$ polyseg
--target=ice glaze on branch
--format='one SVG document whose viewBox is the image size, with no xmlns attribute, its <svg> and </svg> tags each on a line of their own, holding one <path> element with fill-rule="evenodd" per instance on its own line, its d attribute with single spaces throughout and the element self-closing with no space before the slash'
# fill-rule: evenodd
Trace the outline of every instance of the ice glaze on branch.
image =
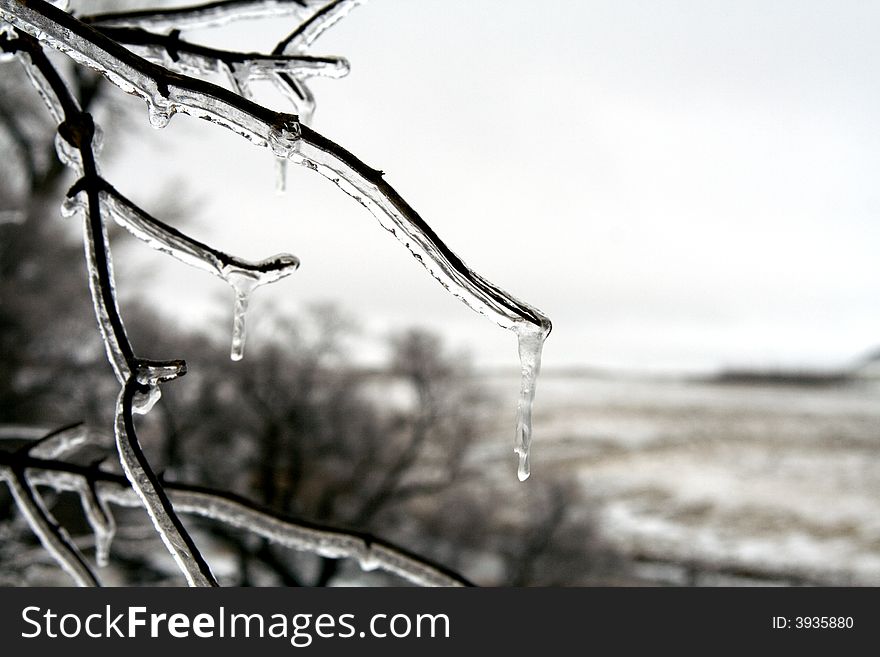
<svg viewBox="0 0 880 657">
<path fill-rule="evenodd" d="M 124 27 L 143 27 L 147 29 L 195 29 L 215 27 L 239 20 L 299 15 L 310 7 L 322 4 L 327 0 L 221 0 L 192 6 L 163 9 L 151 9 L 98 14 L 83 17 L 82 21 L 89 24 Z"/>
<path fill-rule="evenodd" d="M 181 39 L 177 30 L 167 35 L 154 33 L 138 28 L 96 27 L 99 31 L 114 41 L 134 47 L 148 60 L 181 71 L 213 72 L 222 70 L 224 66 L 232 71 L 250 71 L 252 79 L 268 79 L 272 73 L 283 73 L 302 78 L 318 76 L 336 78 L 345 76 L 349 71 L 349 63 L 342 57 L 319 57 L 300 54 L 274 54 L 266 55 L 259 53 L 224 50 L 204 46 Z"/>
<path fill-rule="evenodd" d="M 362 4 L 367 0 L 334 0 L 328 3 L 300 25 L 275 47 L 272 54 L 295 53 L 311 45 L 321 34 L 347 15 L 356 6 Z"/>
<path fill-rule="evenodd" d="M 0 478 L 6 481 L 13 499 L 33 532 L 47 551 L 55 560 L 73 579 L 78 586 L 99 586 L 99 581 L 79 550 L 72 542 L 65 531 L 53 518 L 35 487 L 36 483 L 31 478 L 26 462 L 40 453 L 59 454 L 71 446 L 66 439 L 75 427 L 71 426 L 51 432 L 38 440 L 25 445 L 14 452 L 7 452 L 8 457 L 0 462 Z"/>
<path fill-rule="evenodd" d="M 415 584 L 427 586 L 471 586 L 470 582 L 459 574 L 412 553 L 394 544 L 377 538 L 367 533 L 346 531 L 278 514 L 231 493 L 172 482 L 162 483 L 177 511 L 206 518 L 249 531 L 279 545 L 331 558 L 352 558 L 363 566 L 377 568 L 397 575 Z M 36 458 L 31 454 L 0 449 L 0 478 L 9 480 L 13 467 L 27 468 L 34 485 L 48 486 L 60 491 L 80 491 L 85 481 L 89 482 L 101 502 L 130 507 L 140 505 L 140 501 L 125 478 L 100 469 L 56 460 Z"/>
<path fill-rule="evenodd" d="M 147 507 L 156 529 L 181 567 L 189 583 L 196 585 L 217 585 L 210 570 L 176 515 L 140 448 L 131 418 L 134 411 L 146 413 L 159 397 L 158 384 L 186 372 L 182 360 L 171 377 L 167 364 L 157 364 L 137 358 L 127 337 L 115 298 L 115 286 L 105 222 L 101 212 L 102 180 L 99 175 L 94 150 L 97 132 L 91 115 L 83 112 L 36 39 L 26 34 L 13 37 L 0 33 L 0 49 L 18 55 L 58 124 L 57 149 L 62 160 L 82 177 L 74 189 L 85 197 L 84 230 L 86 257 L 93 303 L 109 360 L 122 387 L 117 412 L 117 443 L 122 463 L 133 487 Z M 23 510 L 43 542 L 50 541 L 50 553 L 79 581 L 86 582 L 64 544 L 53 532 L 46 533 L 46 521 L 33 511 L 25 486 L 15 493 L 27 506 Z M 95 512 L 90 519 L 109 527 L 108 521 Z"/>
<path fill-rule="evenodd" d="M 370 210 L 388 231 L 395 235 L 445 288 L 475 310 L 490 317 L 504 328 L 515 329 L 523 323 L 531 324 L 545 335 L 550 331 L 549 319 L 532 307 L 516 299 L 471 270 L 442 241 L 421 217 L 383 178 L 382 172 L 372 169 L 345 149 L 306 126 L 300 126 L 295 116 L 277 113 L 210 83 L 171 72 L 136 55 L 84 23 L 40 0 L 0 0 L 0 14 L 13 25 L 45 40 L 52 46 L 100 72 L 127 93 L 139 95 L 147 102 L 154 125 L 164 125 L 175 112 L 188 114 L 223 125 L 260 145 L 272 145 L 281 131 L 300 132 L 283 152 L 286 159 L 318 171 Z"/>
</svg>

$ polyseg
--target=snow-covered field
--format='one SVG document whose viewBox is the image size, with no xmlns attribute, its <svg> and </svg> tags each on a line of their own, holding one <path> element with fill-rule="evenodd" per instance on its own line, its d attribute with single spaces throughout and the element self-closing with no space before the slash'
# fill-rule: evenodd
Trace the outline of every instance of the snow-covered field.
<svg viewBox="0 0 880 657">
<path fill-rule="evenodd" d="M 832 386 L 718 384 L 677 379 L 549 375 L 539 381 L 535 412 L 532 478 L 574 475 L 595 511 L 602 537 L 617 550 L 635 559 L 642 577 L 672 582 L 727 583 L 753 578 L 763 582 L 880 585 L 880 381 L 868 381 Z M 515 479 L 506 446 L 512 441 L 511 414 L 498 420 L 498 434 L 474 451 L 475 460 L 500 462 L 490 470 Z M 516 379 L 495 375 L 487 380 L 489 388 L 515 402 Z"/>
</svg>

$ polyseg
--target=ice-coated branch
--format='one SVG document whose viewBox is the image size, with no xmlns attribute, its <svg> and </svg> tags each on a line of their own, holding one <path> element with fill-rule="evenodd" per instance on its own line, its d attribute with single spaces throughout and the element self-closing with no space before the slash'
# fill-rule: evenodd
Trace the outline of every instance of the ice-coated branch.
<svg viewBox="0 0 880 657">
<path fill-rule="evenodd" d="M 255 277 L 264 276 L 264 283 L 274 282 L 289 275 L 299 267 L 299 258 L 290 254 L 280 254 L 254 263 L 216 249 L 190 237 L 173 227 L 153 217 L 122 194 L 106 181 L 101 181 L 101 196 L 104 206 L 116 223 L 157 251 L 166 253 L 184 263 L 208 272 L 224 280 L 228 279 L 230 270 L 240 270 L 252 273 Z"/>
<path fill-rule="evenodd" d="M 88 441 L 88 432 L 81 421 L 49 432 L 35 442 L 27 446 L 27 453 L 36 458 L 51 459 L 59 458 L 63 455 L 78 448 Z"/>
<path fill-rule="evenodd" d="M 545 335 L 550 331 L 550 320 L 534 308 L 510 295 L 470 269 L 439 237 L 417 212 L 384 180 L 382 172 L 368 166 L 347 150 L 299 122 L 295 116 L 275 112 L 210 83 L 171 72 L 136 55 L 84 23 L 40 0 L 0 0 L 0 15 L 16 27 L 39 37 L 55 48 L 100 72 L 124 91 L 140 96 L 146 101 L 154 125 L 164 125 L 174 113 L 185 113 L 214 122 L 273 150 L 276 155 L 318 171 L 371 211 L 388 231 L 395 235 L 447 290 L 475 310 L 490 317 L 504 328 L 516 329 L 524 323 L 533 325 Z"/>
<path fill-rule="evenodd" d="M 38 538 L 45 549 L 61 567 L 80 586 L 99 586 L 98 580 L 80 552 L 67 536 L 65 531 L 54 520 L 44 505 L 32 482 L 27 477 L 25 468 L 13 465 L 3 464 L 0 468 L 0 478 L 5 480 L 16 504 L 33 532 Z"/>
<path fill-rule="evenodd" d="M 365 569 L 380 569 L 397 575 L 415 584 L 426 586 L 471 586 L 470 582 L 459 574 L 412 553 L 394 544 L 360 532 L 351 532 L 278 514 L 231 493 L 172 482 L 164 482 L 163 486 L 175 508 L 181 512 L 206 518 L 248 531 L 281 546 L 334 559 L 349 558 L 355 560 Z M 125 478 L 97 468 L 82 466 L 67 462 L 36 458 L 26 453 L 0 450 L 0 478 L 9 478 L 12 467 L 27 468 L 34 483 L 61 491 L 81 491 L 86 480 L 101 502 L 130 507 L 141 505 L 140 500 Z"/>
<path fill-rule="evenodd" d="M 300 265 L 299 259 L 291 254 L 279 254 L 257 262 L 251 262 L 225 253 L 191 238 L 174 228 L 153 217 L 130 201 L 104 179 L 99 182 L 102 205 L 110 216 L 121 226 L 155 250 L 166 253 L 182 262 L 217 276 L 232 288 L 234 296 L 233 331 L 231 358 L 239 361 L 243 356 L 245 340 L 245 315 L 251 293 L 260 286 L 278 281 L 294 272 Z M 74 186 L 70 193 L 75 195 L 78 191 L 78 186 Z"/>
<path fill-rule="evenodd" d="M 262 146 L 268 146 L 280 161 L 297 163 L 319 172 L 372 212 L 386 230 L 393 234 L 446 290 L 476 311 L 517 334 L 521 365 L 521 385 L 514 450 L 519 458 L 518 476 L 522 481 L 529 477 L 529 447 L 531 439 L 531 410 L 543 343 L 552 328 L 550 320 L 535 308 L 519 300 L 470 269 L 384 178 L 384 173 L 370 167 L 347 150 L 301 123 L 298 116 L 275 112 L 213 84 L 169 71 L 140 57 L 94 29 L 40 0 L 0 0 L 0 15 L 16 27 L 38 37 L 78 61 L 97 70 L 126 92 L 145 99 L 152 125 L 164 128 L 174 113 L 184 113 L 219 124 Z M 296 106 L 295 96 L 306 94 L 306 105 L 310 104 L 306 87 L 284 72 L 274 76 L 289 89 L 289 97 Z M 247 298 L 236 297 L 236 311 L 243 311 Z M 343 5 L 325 5 L 329 17 L 334 16 L 332 9 Z M 293 33 L 289 46 L 298 40 Z"/>
<path fill-rule="evenodd" d="M 190 6 L 162 9 L 149 9 L 98 14 L 82 17 L 83 21 L 90 24 L 120 27 L 142 27 L 146 29 L 199 29 L 216 27 L 240 20 L 290 16 L 299 16 L 316 5 L 323 5 L 327 0 L 222 0 Z"/>
<path fill-rule="evenodd" d="M 283 73 L 302 79 L 318 76 L 336 78 L 345 76 L 349 71 L 349 63 L 342 57 L 319 57 L 302 54 L 266 54 L 225 50 L 204 46 L 181 39 L 178 30 L 167 34 L 154 33 L 138 28 L 97 27 L 100 32 L 117 42 L 133 47 L 147 60 L 184 72 L 220 72 L 226 68 L 237 78 L 270 79 L 273 74 Z"/>
<path fill-rule="evenodd" d="M 120 392 L 117 404 L 115 433 L 120 460 L 129 482 L 146 509 L 156 529 L 190 586 L 216 586 L 217 582 L 209 567 L 178 517 L 174 508 L 143 452 L 135 433 L 132 413 L 135 394 L 145 388 L 154 390 L 160 381 L 174 376 L 166 365 L 140 367 L 136 378 L 130 378 Z M 179 374 L 183 373 L 182 368 L 178 368 Z"/>
<path fill-rule="evenodd" d="M 99 567 L 107 566 L 109 562 L 110 547 L 116 532 L 116 523 L 106 501 L 98 496 L 92 480 L 83 477 L 79 491 L 81 505 L 87 520 L 93 531 L 95 543 L 96 561 Z"/>
<path fill-rule="evenodd" d="M 332 0 L 299 25 L 272 50 L 273 55 L 305 53 L 307 49 L 321 34 L 347 15 L 352 9 L 367 0 Z M 270 78 L 277 89 L 291 104 L 303 124 L 310 124 L 315 110 L 315 100 L 311 91 L 301 76 L 293 75 L 283 72 L 279 72 Z M 280 186 L 283 190 L 286 163 L 285 158 L 279 168 Z"/>
<path fill-rule="evenodd" d="M 273 54 L 292 53 L 299 52 L 309 46 L 324 32 L 350 13 L 353 9 L 367 0 L 332 0 L 301 24 L 275 47 Z"/>
<path fill-rule="evenodd" d="M 176 368 L 137 359 L 126 335 L 115 297 L 115 286 L 105 222 L 101 212 L 101 183 L 94 151 L 97 132 L 91 115 L 82 112 L 66 85 L 35 39 L 25 34 L 12 37 L 4 32 L 0 37 L 0 49 L 18 55 L 54 117 L 59 121 L 57 149 L 62 161 L 81 175 L 74 198 L 83 195 L 85 251 L 93 303 L 109 360 L 122 387 L 117 408 L 117 443 L 121 461 L 129 479 L 146 506 L 154 525 L 191 584 L 217 585 L 207 565 L 176 515 L 140 448 L 131 417 L 133 411 L 146 413 L 159 397 L 159 384 L 186 372 L 182 360 Z M 56 539 L 52 541 L 53 555 L 66 561 L 68 570 L 76 565 Z M 90 519 L 109 530 L 109 521 L 94 511 Z M 45 534 L 44 523 L 39 523 L 40 517 L 31 512 L 32 525 Z M 55 538 L 48 534 L 46 540 Z"/>
</svg>

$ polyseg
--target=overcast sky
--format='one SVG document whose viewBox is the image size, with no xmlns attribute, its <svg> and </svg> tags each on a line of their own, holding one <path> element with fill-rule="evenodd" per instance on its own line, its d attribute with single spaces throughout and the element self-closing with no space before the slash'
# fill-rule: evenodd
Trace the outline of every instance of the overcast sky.
<svg viewBox="0 0 880 657">
<path fill-rule="evenodd" d="M 880 343 L 880 128 L 880 2 L 665 0 L 661 1 L 371 0 L 319 39 L 313 53 L 345 55 L 353 66 L 349 78 L 314 82 L 319 107 L 312 126 L 378 169 L 473 269 L 550 316 L 555 328 L 546 345 L 545 366 L 591 365 L 636 368 L 700 369 L 729 365 L 781 366 L 842 364 Z M 249 258 L 291 250 L 304 262 L 294 277 L 256 293 L 254 315 L 268 302 L 293 311 L 309 301 L 333 299 L 364 322 L 367 348 L 393 327 L 417 323 L 443 332 L 486 364 L 516 364 L 515 337 L 451 298 L 363 208 L 309 170 L 293 171 L 287 196 L 275 196 L 270 153 L 203 122 L 180 115 L 163 131 L 144 130 L 106 165 L 117 185 L 152 209 L 162 191 L 196 212 L 184 225 L 193 235 Z M 145 261 L 163 269 L 155 287 L 189 321 L 226 327 L 232 303 L 221 283 L 158 255 Z M 240 38 L 247 48 L 270 47 L 287 31 L 283 23 L 245 25 L 223 39 Z M 122 285 L 139 272 L 128 262 L 117 264 Z"/>
</svg>

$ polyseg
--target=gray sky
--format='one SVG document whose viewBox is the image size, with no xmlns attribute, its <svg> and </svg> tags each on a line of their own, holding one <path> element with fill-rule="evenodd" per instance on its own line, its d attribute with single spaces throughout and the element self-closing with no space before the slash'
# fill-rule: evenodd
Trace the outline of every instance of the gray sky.
<svg viewBox="0 0 880 657">
<path fill-rule="evenodd" d="M 345 80 L 317 80 L 315 128 L 378 169 L 472 268 L 550 315 L 555 328 L 546 345 L 545 366 L 587 365 L 686 369 L 733 365 L 836 365 L 880 343 L 880 187 L 880 75 L 880 2 L 642 1 L 371 0 L 319 39 L 313 52 L 347 56 L 353 71 Z M 291 250 L 304 264 L 294 277 L 255 293 L 253 339 L 259 339 L 259 308 L 268 302 L 293 310 L 312 300 L 334 299 L 365 322 L 367 354 L 393 326 L 417 323 L 442 331 L 486 364 L 516 364 L 515 337 L 448 296 L 365 210 L 313 172 L 293 171 L 287 196 L 275 195 L 270 153 L 205 123 L 180 115 L 163 131 L 142 130 L 126 152 L 107 163 L 111 179 L 149 208 L 190 169 L 195 185 L 184 196 L 198 214 L 185 225 L 193 235 L 249 258 Z M 232 305 L 222 284 L 159 255 L 143 260 L 163 269 L 155 288 L 190 321 L 227 328 Z M 219 41 L 240 38 L 247 48 L 271 47 L 286 30 L 283 23 L 241 25 Z M 120 287 L 138 268 L 119 263 Z"/>
</svg>

